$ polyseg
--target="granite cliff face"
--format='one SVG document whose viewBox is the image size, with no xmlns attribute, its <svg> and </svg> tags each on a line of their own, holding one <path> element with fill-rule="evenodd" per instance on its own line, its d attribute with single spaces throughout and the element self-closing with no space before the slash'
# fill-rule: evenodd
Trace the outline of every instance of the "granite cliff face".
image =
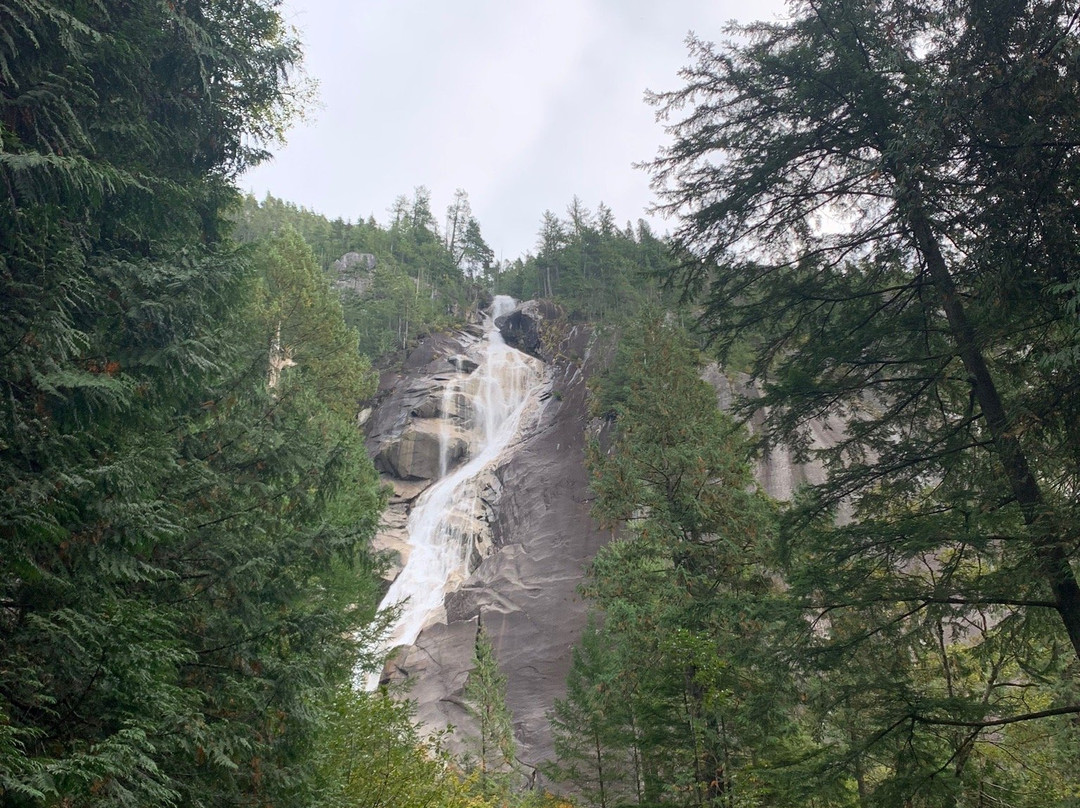
<svg viewBox="0 0 1080 808">
<path fill-rule="evenodd" d="M 511 442 L 478 476 L 472 488 L 480 492 L 468 516 L 471 546 L 464 569 L 438 612 L 406 647 L 398 648 L 383 674 L 384 680 L 409 680 L 420 720 L 433 729 L 454 724 L 458 742 L 476 733 L 462 703 L 465 681 L 471 668 L 478 623 L 482 621 L 508 683 L 508 704 L 513 714 L 521 763 L 534 768 L 553 755 L 547 713 L 564 690 L 572 649 L 584 626 L 588 607 L 577 592 L 587 563 L 610 536 L 598 530 L 589 515 L 589 491 L 583 453 L 588 436 L 601 435 L 604 424 L 588 417 L 586 381 L 610 360 L 610 352 L 593 350 L 590 328 L 568 325 L 555 305 L 532 300 L 495 320 L 506 342 L 543 361 L 544 380 Z M 473 327 L 460 332 L 429 338 L 409 356 L 402 371 L 382 377 L 383 398 L 369 421 L 369 445 L 378 467 L 395 492 L 377 543 L 406 560 L 405 525 L 420 496 L 439 475 L 470 458 L 468 426 L 473 408 L 467 396 L 446 394 L 454 380 L 475 372 L 482 329 Z M 820 469 L 798 465 L 780 448 L 759 462 L 758 479 L 772 496 L 785 500 L 801 482 L 819 480 Z M 732 381 L 713 365 L 702 376 L 716 389 L 720 407 L 729 408 L 734 395 L 748 392 L 745 381 Z M 823 426 L 814 435 L 821 446 L 834 438 Z"/>
<path fill-rule="evenodd" d="M 445 599 L 445 611 L 421 630 L 415 642 L 397 652 L 383 675 L 393 680 L 408 677 L 420 720 L 434 728 L 453 723 L 467 737 L 472 725 L 462 703 L 464 684 L 471 666 L 478 621 L 482 620 L 508 682 L 508 698 L 523 764 L 535 767 L 552 753 L 546 713 L 563 690 L 572 647 L 584 626 L 586 608 L 576 591 L 586 564 L 606 538 L 588 518 L 588 489 L 583 460 L 588 423 L 585 382 L 598 363 L 588 353 L 590 330 L 564 324 L 556 307 L 527 304 L 499 321 L 510 342 L 529 338 L 529 353 L 543 360 L 544 380 L 512 443 L 481 475 L 478 512 L 474 516 L 475 539 L 463 580 Z M 476 328 L 428 339 L 411 354 L 402 371 L 382 378 L 383 398 L 369 421 L 368 443 L 382 474 L 396 490 L 377 545 L 407 556 L 403 526 L 419 497 L 438 475 L 439 438 L 468 419 L 469 403 L 446 395 L 446 385 L 457 375 L 470 372 L 470 361 L 481 338 Z M 465 440 L 463 449 L 452 443 L 451 456 L 461 462 L 471 451 Z"/>
</svg>

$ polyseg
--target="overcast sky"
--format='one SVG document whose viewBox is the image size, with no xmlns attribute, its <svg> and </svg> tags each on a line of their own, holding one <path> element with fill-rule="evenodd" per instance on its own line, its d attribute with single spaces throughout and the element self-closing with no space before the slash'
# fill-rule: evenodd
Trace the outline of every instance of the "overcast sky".
<svg viewBox="0 0 1080 808">
<path fill-rule="evenodd" d="M 308 120 L 295 126 L 273 160 L 242 177 L 241 187 L 262 199 L 266 192 L 325 214 L 354 220 L 372 215 L 385 225 L 393 198 L 427 185 L 439 224 L 456 188 L 465 188 L 486 240 L 501 258 L 512 259 L 534 249 L 542 213 L 547 208 L 562 216 L 575 193 L 592 210 L 600 200 L 611 207 L 619 224 L 641 218 L 652 199 L 646 174 L 632 164 L 653 158 L 665 136 L 643 96 L 646 89 L 661 91 L 679 87 L 677 70 L 686 63 L 685 37 L 691 30 L 704 39 L 723 39 L 722 26 L 730 20 L 774 19 L 783 8 L 779 0 L 737 3 L 732 0 L 399 0 L 286 0 L 284 14 L 305 42 L 307 72 L 319 83 L 319 104 Z"/>
</svg>

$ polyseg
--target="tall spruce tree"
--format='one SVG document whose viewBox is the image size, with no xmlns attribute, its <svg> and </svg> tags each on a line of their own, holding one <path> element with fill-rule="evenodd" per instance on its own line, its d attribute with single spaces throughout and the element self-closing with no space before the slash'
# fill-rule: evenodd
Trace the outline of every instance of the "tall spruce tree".
<svg viewBox="0 0 1080 808">
<path fill-rule="evenodd" d="M 505 797 L 510 793 L 514 769 L 517 763 L 512 717 L 506 702 L 506 677 L 499 669 L 493 646 L 480 622 L 477 630 L 474 653 L 474 665 L 466 681 L 464 697 L 468 712 L 475 719 L 478 734 L 471 740 L 476 754 L 474 766 L 479 775 L 481 794 L 485 797 Z"/>
<path fill-rule="evenodd" d="M 0 489 L 0 800 L 9 805 L 221 805 L 303 799 L 312 697 L 351 669 L 354 649 L 345 632 L 365 619 L 372 586 L 363 547 L 379 505 L 376 479 L 345 409 L 369 388 L 366 371 L 345 356 L 339 310 L 307 308 L 303 325 L 336 336 L 269 389 L 270 339 L 284 319 L 266 314 L 282 304 L 281 277 L 309 277 L 304 254 L 270 254 L 265 274 L 253 254 L 230 245 L 223 212 L 237 198 L 232 179 L 260 159 L 297 95 L 291 76 L 300 54 L 271 1 L 84 3 L 13 0 L 0 9 L 0 310 Z"/>
<path fill-rule="evenodd" d="M 605 631 L 593 616 L 574 649 L 564 697 L 555 701 L 550 718 L 556 759 L 546 769 L 546 774 L 557 782 L 569 785 L 589 804 L 607 808 L 638 798 L 639 767 L 635 764 L 639 755 L 629 692 L 623 687 L 625 679 L 617 632 Z"/>
<path fill-rule="evenodd" d="M 581 777 L 581 747 L 563 744 L 562 771 L 594 805 L 600 803 L 596 779 L 606 758 L 610 775 L 622 770 L 631 774 L 615 791 L 619 799 L 644 805 L 768 805 L 798 799 L 801 791 L 783 771 L 767 771 L 764 760 L 791 761 L 815 746 L 798 720 L 796 690 L 777 646 L 775 606 L 780 596 L 770 561 L 773 522 L 769 503 L 754 490 L 741 429 L 718 409 L 716 394 L 699 376 L 699 354 L 677 325 L 654 312 L 623 333 L 612 367 L 594 386 L 596 411 L 614 419 L 615 436 L 609 451 L 592 444 L 588 454 L 595 500 L 592 514 L 605 526 L 622 526 L 623 536 L 602 549 L 593 562 L 585 591 L 603 613 L 607 655 L 587 646 L 577 653 L 567 699 L 577 713 L 556 713 L 555 736 L 566 738 L 560 722 L 574 715 L 581 738 L 594 737 L 603 750 L 589 761 L 589 777 Z"/>
<path fill-rule="evenodd" d="M 792 639 L 817 675 L 832 674 L 821 708 L 832 716 L 845 704 L 863 721 L 852 733 L 834 728 L 839 760 L 860 761 L 860 791 L 866 800 L 962 804 L 992 779 L 982 764 L 993 758 L 995 789 L 1019 782 L 995 751 L 1024 735 L 1010 728 L 1031 719 L 1059 738 L 1069 737 L 1064 716 L 1080 712 L 1075 673 L 1080 651 L 1080 593 L 1075 574 L 1079 387 L 1073 368 L 1078 259 L 1074 200 L 1080 175 L 1076 3 L 832 2 L 795 2 L 789 21 L 738 28 L 720 48 L 694 39 L 683 89 L 654 97 L 674 139 L 651 166 L 665 206 L 683 218 L 676 238 L 689 259 L 668 278 L 705 304 L 702 325 L 723 349 L 748 349 L 761 398 L 744 402 L 743 413 L 764 412 L 763 441 L 788 442 L 825 462 L 829 479 L 801 496 L 786 529 L 786 579 L 805 616 L 791 624 Z M 814 418 L 832 423 L 838 440 L 827 448 L 810 446 L 808 424 Z M 1021 745 L 1011 754 L 1037 760 L 1034 748 Z M 875 668 L 876 653 L 892 654 Z"/>
</svg>

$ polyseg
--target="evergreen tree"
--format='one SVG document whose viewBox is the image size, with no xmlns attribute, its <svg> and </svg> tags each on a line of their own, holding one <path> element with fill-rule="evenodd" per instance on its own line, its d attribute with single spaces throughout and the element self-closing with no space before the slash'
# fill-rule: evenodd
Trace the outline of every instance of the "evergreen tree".
<svg viewBox="0 0 1080 808">
<path fill-rule="evenodd" d="M 245 241 L 259 241 L 292 228 L 300 234 L 314 252 L 323 272 L 332 278 L 340 293 L 347 324 L 359 332 L 361 352 L 374 361 L 408 347 L 424 335 L 461 323 L 482 297 L 475 276 L 471 283 L 465 273 L 482 274 L 493 258 L 474 220 L 461 226 L 455 258 L 434 231 L 434 220 L 422 214 L 424 207 L 431 207 L 424 190 L 413 203 L 401 196 L 393 223 L 386 229 L 373 220 L 357 223 L 327 220 L 324 216 L 269 196 L 261 203 L 248 195 L 234 215 L 236 236 Z M 368 253 L 376 260 L 374 268 L 349 277 L 356 283 L 345 283 L 333 264 L 348 252 Z M 427 223 L 417 231 L 412 228 L 413 208 L 419 205 L 417 216 Z"/>
<path fill-rule="evenodd" d="M 639 773 L 635 761 L 639 755 L 629 694 L 624 691 L 623 665 L 617 650 L 618 634 L 603 630 L 592 617 L 574 650 L 564 698 L 556 700 L 550 717 L 556 759 L 545 771 L 556 782 L 569 783 L 587 803 L 604 808 L 625 803 L 637 796 Z"/>
<path fill-rule="evenodd" d="M 511 788 L 511 774 L 516 764 L 516 748 L 511 714 L 506 704 L 506 676 L 499 670 L 493 647 L 481 623 L 479 623 L 475 643 L 474 666 L 467 679 L 464 696 L 467 710 L 477 723 L 478 734 L 474 740 L 476 749 L 475 767 L 479 774 L 481 794 L 485 797 L 507 796 Z"/>
<path fill-rule="evenodd" d="M 552 211 L 544 211 L 535 254 L 519 259 L 500 275 L 495 289 L 519 298 L 542 297 L 553 299 L 562 304 L 572 319 L 616 320 L 633 316 L 645 306 L 656 303 L 660 297 L 651 278 L 661 269 L 675 264 L 664 241 L 654 237 L 642 221 L 636 234 L 633 229 L 624 232 L 615 227 L 612 211 L 601 203 L 595 217 L 576 196 L 568 207 L 566 220 L 561 220 Z"/>
<path fill-rule="evenodd" d="M 804 492 L 786 523 L 783 573 L 803 617 L 790 623 L 790 640 L 810 676 L 828 677 L 818 707 L 825 716 L 859 715 L 860 726 L 831 727 L 837 767 L 853 762 L 866 804 L 961 804 L 984 792 L 989 770 L 981 766 L 1022 736 L 1009 728 L 1034 719 L 1062 738 L 1065 716 L 1080 711 L 1074 671 L 1080 652 L 1080 595 L 1075 570 L 1077 384 L 1065 370 L 1075 345 L 1076 238 L 1072 207 L 1077 181 L 1077 40 L 1073 5 L 1036 2 L 995 5 L 909 0 L 888 3 L 816 1 L 796 4 L 789 21 L 738 28 L 736 40 L 719 48 L 693 39 L 684 89 L 655 97 L 675 139 L 651 166 L 668 208 L 684 215 L 676 240 L 688 258 L 668 279 L 705 303 L 702 326 L 724 351 L 746 354 L 762 395 L 741 411 L 764 413 L 763 442 L 786 442 L 826 463 L 828 480 Z M 810 445 L 810 421 L 831 423 L 837 441 L 828 447 Z M 1017 781 L 998 767 L 992 787 L 1005 789 Z M 1028 759 L 1030 746 L 1010 752 Z"/>
<path fill-rule="evenodd" d="M 375 595 L 372 564 L 364 549 L 382 505 L 376 477 L 351 421 L 357 399 L 372 388 L 339 317 L 310 273 L 307 255 L 287 244 L 261 258 L 228 242 L 223 214 L 236 198 L 233 177 L 262 158 L 298 94 L 289 80 L 300 53 L 271 2 L 73 4 L 15 0 L 0 10 L 0 175 L 0 375 L 4 392 L 0 439 L 0 799 L 7 805 L 217 805 L 302 799 L 309 782 L 306 754 L 315 725 L 308 705 L 350 672 L 358 651 L 348 632 L 370 619 Z M 268 388 L 271 343 L 278 330 L 308 357 Z M 309 298 L 286 318 L 283 297 L 300 288 Z"/>
<path fill-rule="evenodd" d="M 595 498 L 593 514 L 604 526 L 623 526 L 624 534 L 601 550 L 592 565 L 585 591 L 603 612 L 606 653 L 577 654 L 565 704 L 556 715 L 555 734 L 560 740 L 562 773 L 596 805 L 601 797 L 595 783 L 606 758 L 608 772 L 630 774 L 618 792 L 621 799 L 645 805 L 783 804 L 801 792 L 792 779 L 761 764 L 769 759 L 791 762 L 815 747 L 806 729 L 798 724 L 796 686 L 779 654 L 776 605 L 780 597 L 771 569 L 771 518 L 769 505 L 753 491 L 745 447 L 734 423 L 718 410 L 715 392 L 698 376 L 698 353 L 676 325 L 653 313 L 622 334 L 612 369 L 594 383 L 596 409 L 614 421 L 615 436 L 609 452 L 594 444 L 587 453 Z M 576 720 L 579 734 L 599 741 L 600 751 L 584 769 L 580 744 L 568 743 L 559 721 Z"/>
</svg>

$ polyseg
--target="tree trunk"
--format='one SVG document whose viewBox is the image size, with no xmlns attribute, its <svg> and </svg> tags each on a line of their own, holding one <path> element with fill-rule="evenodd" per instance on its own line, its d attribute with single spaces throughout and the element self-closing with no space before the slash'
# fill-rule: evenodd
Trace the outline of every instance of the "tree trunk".
<svg viewBox="0 0 1080 808">
<path fill-rule="evenodd" d="M 594 729 L 593 736 L 597 765 L 598 782 L 600 802 L 600 808 L 607 808 L 606 803 L 603 765 L 602 758 L 602 748 L 600 742 L 599 732 Z"/>
<path fill-rule="evenodd" d="M 1029 529 L 1036 556 L 1053 594 L 1055 604 L 1077 656 L 1080 660 L 1080 587 L 1058 535 L 1057 527 L 1048 513 L 1040 488 L 1018 438 L 1010 430 L 1010 424 L 992 376 L 977 342 L 974 328 L 969 321 L 927 217 L 916 202 L 907 213 L 906 218 L 918 249 L 925 261 L 931 277 L 940 294 L 941 302 L 961 359 L 971 379 L 973 390 L 993 439 L 999 461 Z"/>
</svg>

